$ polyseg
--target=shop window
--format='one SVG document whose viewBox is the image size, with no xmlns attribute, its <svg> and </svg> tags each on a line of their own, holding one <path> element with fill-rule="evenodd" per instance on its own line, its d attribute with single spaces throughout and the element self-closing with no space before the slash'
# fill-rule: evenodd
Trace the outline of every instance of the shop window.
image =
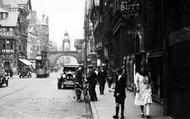
<svg viewBox="0 0 190 119">
<path fill-rule="evenodd" d="M 3 19 L 3 15 L 4 14 L 0 13 L 0 19 Z"/>
<path fill-rule="evenodd" d="M 13 44 L 11 42 L 10 47 L 10 49 L 13 49 Z"/>
<path fill-rule="evenodd" d="M 162 58 L 161 56 L 159 57 L 150 57 L 149 60 L 149 66 L 151 74 L 151 78 L 153 82 L 153 96 L 157 98 L 158 99 L 162 99 L 163 91 L 163 86 L 162 82 L 163 78 L 163 71 L 162 73 L 163 66 L 162 68 L 163 64 Z"/>
<path fill-rule="evenodd" d="M 3 47 L 4 50 L 6 47 L 4 42 Z"/>
<path fill-rule="evenodd" d="M 23 51 L 27 50 L 26 49 L 24 45 L 23 47 Z"/>
<path fill-rule="evenodd" d="M 8 13 L 3 13 L 5 12 L 1 13 L 0 14 L 0 19 L 6 19 L 8 17 Z"/>
</svg>

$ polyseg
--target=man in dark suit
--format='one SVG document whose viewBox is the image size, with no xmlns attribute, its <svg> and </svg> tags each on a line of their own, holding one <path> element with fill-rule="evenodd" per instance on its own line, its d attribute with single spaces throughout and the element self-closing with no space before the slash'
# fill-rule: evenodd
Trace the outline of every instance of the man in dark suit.
<svg viewBox="0 0 190 119">
<path fill-rule="evenodd" d="M 97 78 L 96 80 L 97 76 L 93 68 L 94 67 L 89 67 L 89 72 L 87 78 L 87 79 L 89 83 L 89 88 L 90 100 L 93 101 L 97 101 L 98 100 L 97 97 L 95 89 L 96 88 Z"/>
<path fill-rule="evenodd" d="M 121 106 L 121 118 L 124 119 L 124 110 L 125 106 L 124 108 L 126 94 L 125 91 L 125 79 L 124 75 L 122 75 L 123 70 L 121 69 L 117 69 L 117 73 L 118 77 L 116 81 L 115 89 L 114 94 L 116 105 L 116 113 L 113 117 L 114 119 L 118 119 L 119 107 L 120 104 Z"/>
<path fill-rule="evenodd" d="M 83 76 L 82 67 L 81 66 L 76 70 L 75 81 L 77 85 L 76 84 L 77 88 L 78 88 L 82 89 L 83 83 Z M 76 90 L 76 94 L 79 94 L 75 96 L 77 96 L 77 99 L 78 101 L 82 99 L 79 98 L 81 98 L 81 94 L 82 92 L 78 90 Z"/>
<path fill-rule="evenodd" d="M 107 73 L 106 72 L 104 68 L 102 66 L 98 72 L 98 78 L 97 76 L 99 84 L 100 95 L 103 95 L 104 93 L 105 86 Z"/>
</svg>

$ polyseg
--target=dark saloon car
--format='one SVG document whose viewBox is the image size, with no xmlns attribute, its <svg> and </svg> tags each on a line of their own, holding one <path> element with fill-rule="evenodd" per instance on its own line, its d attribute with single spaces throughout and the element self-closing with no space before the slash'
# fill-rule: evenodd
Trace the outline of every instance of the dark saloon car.
<svg viewBox="0 0 190 119">
<path fill-rule="evenodd" d="M 64 66 L 63 71 L 63 72 L 59 78 L 58 79 L 58 84 L 57 82 L 58 89 L 69 87 L 70 87 L 74 88 L 75 84 L 74 79 L 75 81 L 75 73 L 78 67 L 78 65 L 66 65 L 68 66 Z"/>
</svg>

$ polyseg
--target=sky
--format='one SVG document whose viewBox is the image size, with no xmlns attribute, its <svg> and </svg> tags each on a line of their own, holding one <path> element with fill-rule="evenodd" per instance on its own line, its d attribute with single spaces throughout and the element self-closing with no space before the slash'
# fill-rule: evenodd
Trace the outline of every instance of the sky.
<svg viewBox="0 0 190 119">
<path fill-rule="evenodd" d="M 31 0 L 32 8 L 33 11 L 34 9 L 37 13 L 39 17 L 43 14 L 49 16 L 49 28 L 50 40 L 55 41 L 58 47 L 61 47 L 63 38 L 64 38 L 64 34 L 66 31 L 70 34 L 69 35 L 71 42 L 72 50 L 74 50 L 74 40 L 77 39 L 82 39 L 83 37 L 84 10 L 85 0 Z"/>
</svg>

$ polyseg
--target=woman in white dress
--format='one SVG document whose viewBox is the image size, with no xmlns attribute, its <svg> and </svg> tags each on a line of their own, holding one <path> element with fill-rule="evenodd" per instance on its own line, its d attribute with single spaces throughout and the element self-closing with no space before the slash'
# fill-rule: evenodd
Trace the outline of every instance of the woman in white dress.
<svg viewBox="0 0 190 119">
<path fill-rule="evenodd" d="M 134 104 L 140 106 L 141 112 L 142 112 L 141 117 L 144 118 L 146 114 L 146 118 L 149 119 L 150 119 L 150 105 L 152 102 L 152 93 L 151 86 L 149 82 L 150 82 L 148 76 L 148 71 L 147 71 L 143 68 L 141 68 L 141 71 L 137 72 L 136 72 L 134 80 L 134 84 L 136 85 L 136 90 L 137 90 L 135 98 Z M 144 108 L 146 112 L 144 114 Z"/>
</svg>

